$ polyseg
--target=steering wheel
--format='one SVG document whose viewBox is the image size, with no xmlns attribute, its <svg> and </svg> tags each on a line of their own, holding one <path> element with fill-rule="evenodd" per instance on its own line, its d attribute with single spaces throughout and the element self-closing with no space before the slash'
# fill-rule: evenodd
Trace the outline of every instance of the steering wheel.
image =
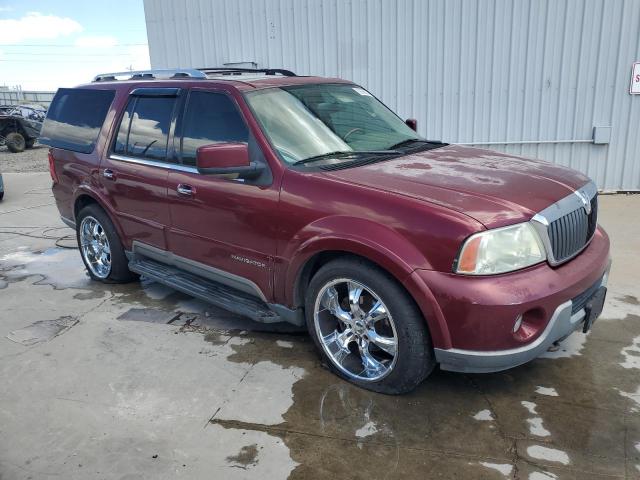
<svg viewBox="0 0 640 480">
<path fill-rule="evenodd" d="M 359 131 L 363 134 L 365 133 L 363 129 L 359 127 L 355 127 L 348 131 L 342 138 L 346 141 L 349 136 Z"/>
</svg>

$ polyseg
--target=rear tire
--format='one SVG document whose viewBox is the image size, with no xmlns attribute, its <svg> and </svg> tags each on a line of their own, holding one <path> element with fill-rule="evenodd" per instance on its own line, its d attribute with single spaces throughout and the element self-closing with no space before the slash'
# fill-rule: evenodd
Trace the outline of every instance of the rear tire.
<svg viewBox="0 0 640 480">
<path fill-rule="evenodd" d="M 8 149 L 13 153 L 19 153 L 24 151 L 26 147 L 26 142 L 24 137 L 20 133 L 16 132 L 12 132 L 5 136 L 5 143 Z"/>
<path fill-rule="evenodd" d="M 306 292 L 305 311 L 308 330 L 325 362 L 333 372 L 352 383 L 366 389 L 385 394 L 400 394 L 410 392 L 429 375 L 436 365 L 430 336 L 424 318 L 414 301 L 401 285 L 385 271 L 363 259 L 353 258 L 343 258 L 326 263 L 313 277 Z"/>
<path fill-rule="evenodd" d="M 95 204 L 91 204 L 81 209 L 76 219 L 76 234 L 81 257 L 90 276 L 93 280 L 111 284 L 118 283 L 127 283 L 137 279 L 138 275 L 130 271 L 128 267 L 128 261 L 122 244 L 115 228 L 109 217 L 101 207 Z"/>
</svg>

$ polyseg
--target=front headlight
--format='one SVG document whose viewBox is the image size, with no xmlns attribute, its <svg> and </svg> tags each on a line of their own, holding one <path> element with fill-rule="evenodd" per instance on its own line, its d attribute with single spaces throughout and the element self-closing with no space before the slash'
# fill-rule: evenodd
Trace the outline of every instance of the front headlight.
<svg viewBox="0 0 640 480">
<path fill-rule="evenodd" d="M 465 242 L 454 265 L 454 271 L 457 273 L 475 275 L 488 275 L 508 272 L 524 268 L 546 260 L 546 254 L 543 244 L 533 226 L 529 222 L 481 232 L 469 237 Z"/>
</svg>

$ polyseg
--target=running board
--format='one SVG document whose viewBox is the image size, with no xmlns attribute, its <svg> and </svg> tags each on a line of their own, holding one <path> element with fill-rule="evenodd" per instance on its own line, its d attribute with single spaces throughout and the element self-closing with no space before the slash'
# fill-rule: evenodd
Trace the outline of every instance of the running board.
<svg viewBox="0 0 640 480">
<path fill-rule="evenodd" d="M 271 310 L 267 304 L 258 298 L 246 293 L 204 278 L 144 257 L 134 256 L 128 264 L 130 270 L 160 283 L 234 313 L 248 317 L 257 322 L 266 323 L 274 323 L 286 321 L 293 323 L 287 316 L 281 316 Z"/>
</svg>

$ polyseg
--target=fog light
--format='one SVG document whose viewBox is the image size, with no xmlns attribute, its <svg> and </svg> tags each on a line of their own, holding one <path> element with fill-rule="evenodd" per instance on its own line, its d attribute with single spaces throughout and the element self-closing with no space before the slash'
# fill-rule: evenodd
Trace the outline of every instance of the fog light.
<svg viewBox="0 0 640 480">
<path fill-rule="evenodd" d="M 516 320 L 513 327 L 513 333 L 516 333 L 520 328 L 522 324 L 523 318 L 522 314 L 520 314 L 516 319 Z"/>
</svg>

